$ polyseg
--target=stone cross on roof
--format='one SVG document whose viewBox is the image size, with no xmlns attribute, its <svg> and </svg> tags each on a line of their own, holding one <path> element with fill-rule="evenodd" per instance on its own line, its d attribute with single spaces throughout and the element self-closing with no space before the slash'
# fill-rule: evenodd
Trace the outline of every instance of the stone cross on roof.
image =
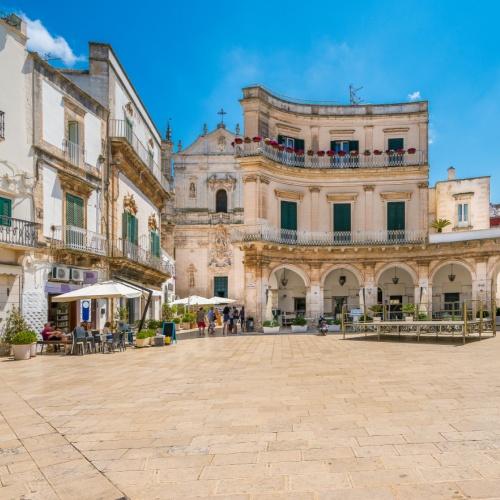
<svg viewBox="0 0 500 500">
<path fill-rule="evenodd" d="M 224 115 L 226 115 L 227 114 L 221 106 L 221 110 L 216 113 L 221 116 L 221 118 L 220 122 L 217 127 L 220 128 L 225 128 L 224 119 Z"/>
</svg>

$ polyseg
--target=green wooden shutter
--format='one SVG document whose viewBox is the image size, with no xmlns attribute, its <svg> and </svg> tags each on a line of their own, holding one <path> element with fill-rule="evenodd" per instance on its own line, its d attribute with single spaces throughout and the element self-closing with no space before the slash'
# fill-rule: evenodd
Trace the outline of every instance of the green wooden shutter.
<svg viewBox="0 0 500 500">
<path fill-rule="evenodd" d="M 296 137 L 295 142 L 295 149 L 304 151 L 305 147 L 305 143 L 303 139 L 297 139 Z"/>
<path fill-rule="evenodd" d="M 123 212 L 122 215 L 122 238 L 123 240 L 127 240 L 128 238 L 128 212 Z"/>
<path fill-rule="evenodd" d="M 297 203 L 293 202 L 285 201 L 281 201 L 281 229 L 297 230 Z"/>
<path fill-rule="evenodd" d="M 394 150 L 403 149 L 404 147 L 404 139 L 402 138 L 391 138 L 389 139 L 388 140 L 388 149 L 390 150 Z"/>
<path fill-rule="evenodd" d="M 338 231 L 351 232 L 351 204 L 347 203 L 337 203 L 333 205 L 333 218 L 334 220 L 333 229 L 336 233 Z"/>
<path fill-rule="evenodd" d="M 132 242 L 136 245 L 138 244 L 138 220 L 135 216 L 131 215 L 132 227 L 132 232 L 133 238 Z"/>
<path fill-rule="evenodd" d="M 357 140 L 351 140 L 353 141 L 349 141 L 349 151 L 359 151 L 359 141 Z"/>
<path fill-rule="evenodd" d="M 388 202 L 387 207 L 387 229 L 390 231 L 405 230 L 405 202 Z"/>
<path fill-rule="evenodd" d="M 81 198 L 68 193 L 66 195 L 66 225 L 84 228 L 84 200 Z"/>
<path fill-rule="evenodd" d="M 160 257 L 160 239 L 159 234 L 155 231 L 150 231 L 150 251 L 152 255 L 156 257 Z"/>
<path fill-rule="evenodd" d="M 0 225 L 7 226 L 11 226 L 12 208 L 12 200 L 6 198 L 0 197 Z"/>
<path fill-rule="evenodd" d="M 276 141 L 280 144 L 284 144 L 285 142 L 285 136 L 281 135 L 278 135 L 278 141 Z"/>
</svg>

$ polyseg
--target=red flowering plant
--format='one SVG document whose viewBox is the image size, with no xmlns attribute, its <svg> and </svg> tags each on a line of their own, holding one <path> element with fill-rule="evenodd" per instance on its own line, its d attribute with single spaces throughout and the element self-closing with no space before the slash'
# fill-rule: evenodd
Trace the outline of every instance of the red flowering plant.
<svg viewBox="0 0 500 500">
<path fill-rule="evenodd" d="M 338 156 L 343 157 L 347 154 L 346 153 L 345 151 L 338 151 Z"/>
<path fill-rule="evenodd" d="M 236 137 L 234 142 L 237 144 L 241 144 L 243 143 L 243 139 L 240 137 Z"/>
<path fill-rule="evenodd" d="M 294 152 L 294 148 L 290 147 L 286 147 L 286 149 L 285 149 L 287 153 L 292 153 Z"/>
<path fill-rule="evenodd" d="M 256 136 L 251 140 L 256 143 L 261 142 L 262 138 L 260 136 Z"/>
<path fill-rule="evenodd" d="M 401 148 L 400 148 L 395 151 L 399 154 L 403 154 L 405 153 L 405 149 Z"/>
<path fill-rule="evenodd" d="M 304 150 L 300 149 L 296 149 L 295 152 L 295 153 L 297 156 L 301 156 L 304 155 Z"/>
<path fill-rule="evenodd" d="M 283 144 L 279 144 L 278 147 L 279 151 L 284 151 L 285 147 Z"/>
<path fill-rule="evenodd" d="M 416 152 L 416 148 L 408 148 L 408 153 L 411 154 L 415 154 Z"/>
<path fill-rule="evenodd" d="M 357 150 L 354 150 L 350 151 L 350 156 L 354 156 L 354 157 L 359 155 L 359 152 Z"/>
<path fill-rule="evenodd" d="M 332 157 L 335 155 L 335 151 L 331 150 L 329 150 L 326 152 L 327 156 Z"/>
<path fill-rule="evenodd" d="M 325 155 L 325 151 L 323 150 L 319 150 L 318 149 L 317 154 L 319 157 L 323 157 Z"/>
<path fill-rule="evenodd" d="M 381 155 L 382 153 L 382 151 L 381 151 L 377 149 L 373 151 L 374 155 Z"/>
<path fill-rule="evenodd" d="M 278 149 L 279 143 L 276 141 L 272 140 L 270 143 L 271 146 L 276 149 L 277 147 Z"/>
</svg>

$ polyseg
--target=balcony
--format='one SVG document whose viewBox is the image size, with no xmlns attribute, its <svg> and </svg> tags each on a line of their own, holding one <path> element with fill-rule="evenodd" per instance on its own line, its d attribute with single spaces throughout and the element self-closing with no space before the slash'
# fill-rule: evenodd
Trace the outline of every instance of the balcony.
<svg viewBox="0 0 500 500">
<path fill-rule="evenodd" d="M 37 224 L 33 222 L 0 215 L 0 244 L 25 247 L 37 247 Z"/>
<path fill-rule="evenodd" d="M 230 224 L 243 224 L 243 214 L 241 213 L 181 213 L 176 214 L 175 220 L 177 225 L 207 225 Z"/>
<path fill-rule="evenodd" d="M 277 244 L 303 246 L 341 246 L 386 245 L 420 244 L 425 242 L 427 238 L 426 232 L 422 230 L 383 230 L 339 232 L 320 232 L 298 231 L 278 228 L 265 224 L 251 226 L 246 226 L 240 229 L 235 229 L 232 233 L 232 242 L 250 242 L 263 241 Z"/>
<path fill-rule="evenodd" d="M 158 271 L 165 275 L 174 276 L 174 265 L 164 252 L 161 257 L 153 255 L 150 251 L 121 238 L 119 238 L 113 241 L 112 250 L 112 257 L 116 259 L 124 259 Z"/>
<path fill-rule="evenodd" d="M 86 153 L 84 147 L 81 145 L 65 139 L 62 144 L 62 150 L 64 158 L 68 163 L 85 171 L 86 172 L 95 176 L 100 175 L 100 171 L 98 167 L 94 167 L 86 162 Z"/>
<path fill-rule="evenodd" d="M 57 226 L 53 228 L 52 243 L 55 248 L 102 256 L 107 256 L 107 240 L 104 235 L 87 230 L 87 229 L 74 226 Z"/>
<path fill-rule="evenodd" d="M 170 181 L 164 176 L 160 167 L 153 158 L 150 150 L 146 148 L 133 132 L 132 127 L 124 120 L 119 120 L 114 119 L 110 120 L 109 131 L 111 138 L 123 140 L 130 146 L 146 169 L 150 172 L 166 191 L 170 191 Z"/>
<path fill-rule="evenodd" d="M 416 166 L 428 164 L 426 152 L 412 149 L 404 152 L 385 152 L 374 150 L 378 153 L 371 151 L 367 154 L 335 153 L 330 156 L 325 152 L 319 157 L 316 152 L 311 156 L 302 152 L 297 152 L 290 148 L 285 148 L 281 145 L 266 144 L 264 141 L 252 142 L 235 143 L 235 156 L 240 157 L 262 156 L 281 164 L 292 167 L 328 169 L 347 169 Z"/>
</svg>

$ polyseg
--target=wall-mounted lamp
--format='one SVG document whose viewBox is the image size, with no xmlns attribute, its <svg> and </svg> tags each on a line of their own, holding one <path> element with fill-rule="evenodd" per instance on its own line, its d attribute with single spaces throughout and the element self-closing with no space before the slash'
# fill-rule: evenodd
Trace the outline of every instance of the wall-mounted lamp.
<svg viewBox="0 0 500 500">
<path fill-rule="evenodd" d="M 340 286 L 344 286 L 344 285 L 346 282 L 346 276 L 342 275 L 339 278 L 339 282 Z"/>
<path fill-rule="evenodd" d="M 453 264 L 451 264 L 451 270 L 449 275 L 448 276 L 449 281 L 452 282 L 455 280 L 456 276 L 453 272 Z"/>
<path fill-rule="evenodd" d="M 283 275 L 281 281 L 282 286 L 285 287 L 286 287 L 288 283 L 288 279 L 286 277 L 286 268 L 284 268 L 283 271 Z"/>
<path fill-rule="evenodd" d="M 392 279 L 393 284 L 395 284 L 395 285 L 399 283 L 399 277 L 397 275 L 396 270 L 396 266 L 394 269 L 394 277 Z"/>
</svg>

